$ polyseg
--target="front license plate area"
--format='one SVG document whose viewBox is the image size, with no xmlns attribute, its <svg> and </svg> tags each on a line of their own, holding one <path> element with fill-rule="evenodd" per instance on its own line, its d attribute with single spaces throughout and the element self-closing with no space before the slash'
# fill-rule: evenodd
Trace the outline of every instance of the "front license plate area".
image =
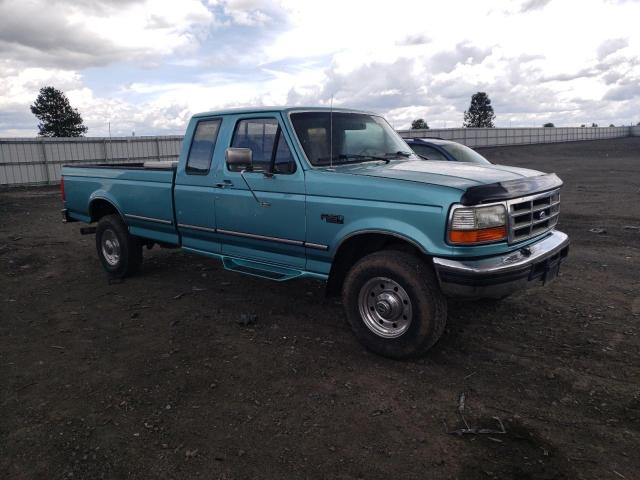
<svg viewBox="0 0 640 480">
<path fill-rule="evenodd" d="M 558 254 L 544 261 L 534 265 L 529 278 L 530 281 L 535 280 L 540 280 L 544 284 L 551 282 L 558 276 L 562 257 Z"/>
<path fill-rule="evenodd" d="M 546 266 L 545 271 L 542 279 L 544 285 L 554 280 L 558 276 L 560 267 L 560 261 L 558 260 L 551 263 Z"/>
</svg>

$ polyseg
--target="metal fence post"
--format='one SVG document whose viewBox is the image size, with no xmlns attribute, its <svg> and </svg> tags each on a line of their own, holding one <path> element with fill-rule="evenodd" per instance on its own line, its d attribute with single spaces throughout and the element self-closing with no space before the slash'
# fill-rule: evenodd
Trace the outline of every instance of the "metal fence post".
<svg viewBox="0 0 640 480">
<path fill-rule="evenodd" d="M 42 148 L 43 156 L 43 162 L 45 173 L 46 182 L 47 184 L 51 183 L 50 175 L 48 165 L 48 161 L 44 139 L 40 139 L 40 144 Z"/>
</svg>

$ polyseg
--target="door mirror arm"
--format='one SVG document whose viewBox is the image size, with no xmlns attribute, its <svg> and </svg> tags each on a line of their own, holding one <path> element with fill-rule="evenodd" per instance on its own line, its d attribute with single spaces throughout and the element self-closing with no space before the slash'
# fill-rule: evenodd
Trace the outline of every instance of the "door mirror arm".
<svg viewBox="0 0 640 480">
<path fill-rule="evenodd" d="M 266 208 L 271 206 L 271 204 L 267 202 L 260 201 L 257 197 L 254 191 L 247 180 L 244 174 L 248 172 L 252 172 L 252 170 L 250 170 L 244 169 L 240 171 L 240 175 L 246 185 L 248 189 L 251 193 L 255 201 L 262 207 Z"/>
<path fill-rule="evenodd" d="M 225 161 L 230 170 L 240 170 L 240 175 L 245 184 L 255 200 L 261 207 L 269 207 L 272 205 L 267 202 L 263 202 L 258 199 L 254 191 L 245 177 L 245 173 L 260 173 L 261 171 L 254 170 L 252 155 L 252 150 L 247 148 L 235 148 L 231 147 L 226 149 L 225 154 Z M 269 172 L 262 171 L 265 177 L 269 178 Z"/>
</svg>

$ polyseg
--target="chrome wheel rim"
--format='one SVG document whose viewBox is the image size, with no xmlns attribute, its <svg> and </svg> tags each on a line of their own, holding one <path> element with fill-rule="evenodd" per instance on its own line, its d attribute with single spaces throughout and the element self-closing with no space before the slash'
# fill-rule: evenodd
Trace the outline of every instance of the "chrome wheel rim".
<svg viewBox="0 0 640 480">
<path fill-rule="evenodd" d="M 120 244 L 118 239 L 115 233 L 110 229 L 108 229 L 103 232 L 101 240 L 101 247 L 103 256 L 108 265 L 114 267 L 119 263 L 121 252 Z"/>
<path fill-rule="evenodd" d="M 365 283 L 359 293 L 358 305 L 361 318 L 367 327 L 375 334 L 384 338 L 396 338 L 405 333 L 411 324 L 412 314 L 412 305 L 410 297 L 402 286 L 394 280 L 384 277 L 375 277 Z"/>
</svg>

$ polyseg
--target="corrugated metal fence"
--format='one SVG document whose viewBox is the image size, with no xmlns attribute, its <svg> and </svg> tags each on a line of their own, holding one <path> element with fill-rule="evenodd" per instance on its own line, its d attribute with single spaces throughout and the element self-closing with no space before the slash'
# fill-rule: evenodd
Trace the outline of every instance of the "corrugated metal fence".
<svg viewBox="0 0 640 480">
<path fill-rule="evenodd" d="M 0 138 L 0 186 L 25 185 L 55 183 L 59 181 L 62 164 L 85 163 L 132 163 L 153 160 L 172 160 L 178 158 L 183 136 L 159 136 L 157 137 L 120 137 L 111 139 L 98 137 L 66 138 Z"/>
<path fill-rule="evenodd" d="M 59 181 L 62 164 L 85 163 L 103 163 L 143 162 L 149 160 L 173 160 L 178 158 L 183 136 L 158 136 L 156 137 L 126 137 L 108 138 L 96 137 L 74 138 L 0 138 L 0 186 L 11 186 L 55 183 Z M 640 136 L 640 126 L 636 127 L 621 127 L 577 128 L 569 127 L 547 128 L 513 128 L 473 129 L 465 128 L 398 131 L 404 137 L 436 137 L 456 141 L 472 147 L 531 144 L 603 139 L 630 136 Z"/>
<path fill-rule="evenodd" d="M 640 127 L 583 127 L 531 128 L 462 128 L 418 130 L 403 130 L 398 132 L 405 138 L 436 137 L 461 143 L 471 147 L 518 145 L 545 143 L 568 142 L 572 141 L 605 139 L 629 136 L 633 134 L 632 129 L 638 129 L 636 135 L 640 135 Z"/>
</svg>

